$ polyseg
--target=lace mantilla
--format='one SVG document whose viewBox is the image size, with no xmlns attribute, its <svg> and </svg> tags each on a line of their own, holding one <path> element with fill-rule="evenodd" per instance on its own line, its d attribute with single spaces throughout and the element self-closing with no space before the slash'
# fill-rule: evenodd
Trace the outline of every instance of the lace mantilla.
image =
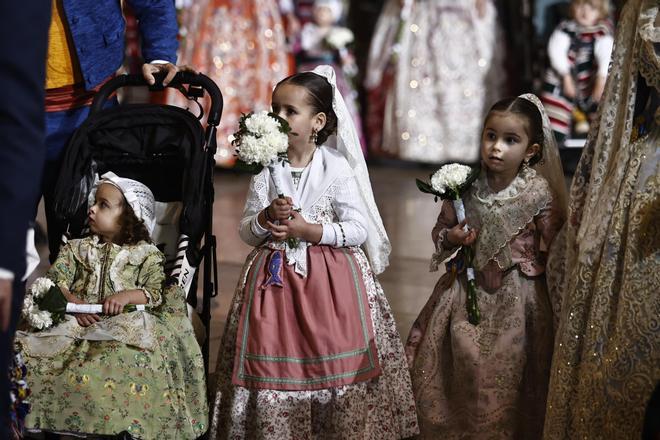
<svg viewBox="0 0 660 440">
<path fill-rule="evenodd" d="M 339 222 L 332 204 L 341 188 L 349 184 L 349 180 L 353 179 L 352 175 L 339 176 L 335 182 L 328 187 L 320 198 L 311 205 L 303 209 L 300 213 L 307 223 L 324 224 Z M 269 197 L 276 197 L 269 185 L 263 172 L 253 179 L 246 203 L 243 222 L 250 221 L 253 215 L 257 214 L 271 203 Z M 277 242 L 267 239 L 266 245 L 272 249 L 284 250 L 288 264 L 293 264 L 297 273 L 303 276 L 307 275 L 307 247 L 312 244 L 301 240 L 296 248 L 291 248 L 284 242 Z M 258 246 L 261 242 L 252 244 Z"/>
<path fill-rule="evenodd" d="M 484 269 L 490 260 L 495 261 L 502 270 L 508 269 L 512 264 L 511 250 L 508 245 L 515 236 L 545 208 L 550 205 L 552 198 L 552 193 L 546 180 L 536 174 L 533 169 L 524 167 L 518 175 L 507 188 L 499 192 L 494 192 L 489 188 L 485 172 L 474 184 L 465 200 L 467 217 L 471 227 L 479 228 L 479 233 L 475 248 L 474 268 L 478 270 Z"/>
<path fill-rule="evenodd" d="M 655 7 L 650 7 L 642 12 L 640 16 L 638 27 L 641 40 L 641 54 L 639 58 L 640 62 L 640 72 L 644 77 L 649 85 L 660 91 L 660 46 L 660 27 L 655 23 L 660 23 L 660 19 L 658 16 L 660 13 L 660 6 L 656 3 Z"/>
</svg>

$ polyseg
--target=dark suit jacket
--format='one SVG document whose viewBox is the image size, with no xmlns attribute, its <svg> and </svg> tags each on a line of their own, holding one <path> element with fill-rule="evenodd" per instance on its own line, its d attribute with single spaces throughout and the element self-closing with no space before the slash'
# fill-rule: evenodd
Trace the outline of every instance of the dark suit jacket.
<svg viewBox="0 0 660 440">
<path fill-rule="evenodd" d="M 7 368 L 15 324 L 22 302 L 23 297 L 20 279 L 25 270 L 26 235 L 29 221 L 33 219 L 35 206 L 45 155 L 44 132 L 44 99 L 45 63 L 51 4 L 51 0 L 34 0 L 19 2 L 8 0 L 0 0 L 0 85 L 2 89 L 0 96 L 0 267 L 14 272 L 15 276 L 12 321 L 9 332 L 0 332 L 0 438 L 10 438 L 7 431 L 8 391 Z"/>
</svg>

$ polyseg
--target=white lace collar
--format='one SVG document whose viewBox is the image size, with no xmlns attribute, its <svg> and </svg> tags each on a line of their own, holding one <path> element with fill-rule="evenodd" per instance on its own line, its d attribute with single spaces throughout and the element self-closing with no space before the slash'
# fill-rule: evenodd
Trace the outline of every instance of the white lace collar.
<svg viewBox="0 0 660 440">
<path fill-rule="evenodd" d="M 480 177 L 475 184 L 474 197 L 480 202 L 487 205 L 492 205 L 496 203 L 511 200 L 518 197 L 529 187 L 528 182 L 536 176 L 536 171 L 532 168 L 524 165 L 517 175 L 507 187 L 498 192 L 493 191 L 488 184 L 487 176 L 487 172 L 482 172 Z"/>
</svg>

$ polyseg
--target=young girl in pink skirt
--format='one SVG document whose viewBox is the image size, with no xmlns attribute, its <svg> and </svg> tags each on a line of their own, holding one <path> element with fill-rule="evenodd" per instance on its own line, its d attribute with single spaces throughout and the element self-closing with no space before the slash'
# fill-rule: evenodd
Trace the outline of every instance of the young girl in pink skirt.
<svg viewBox="0 0 660 440">
<path fill-rule="evenodd" d="M 387 266 L 390 245 L 375 202 L 355 126 L 337 87 L 334 69 L 321 65 L 312 72 L 300 73 L 282 80 L 272 92 L 272 110 L 287 121 L 292 130 L 289 135 L 288 161 L 274 169 L 287 197 L 279 198 L 268 167 L 252 179 L 240 230 L 242 239 L 255 247 L 245 263 L 230 311 L 220 348 L 217 389 L 210 438 L 310 439 L 315 438 L 358 439 L 400 439 L 417 434 L 417 419 L 403 347 L 388 303 L 376 276 Z"/>
</svg>

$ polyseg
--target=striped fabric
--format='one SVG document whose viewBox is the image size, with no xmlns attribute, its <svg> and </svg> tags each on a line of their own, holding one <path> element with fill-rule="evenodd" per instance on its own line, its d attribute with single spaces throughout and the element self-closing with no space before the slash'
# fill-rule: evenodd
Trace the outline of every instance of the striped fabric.
<svg viewBox="0 0 660 440">
<path fill-rule="evenodd" d="M 560 142 L 570 135 L 572 126 L 572 114 L 575 107 L 588 114 L 593 113 L 597 106 L 591 97 L 597 70 L 594 49 L 596 40 L 606 35 L 612 35 L 612 24 L 606 20 L 601 21 L 593 26 L 582 26 L 571 20 L 561 22 L 556 29 L 569 35 L 571 41 L 568 56 L 571 67 L 571 75 L 574 79 L 576 84 L 576 95 L 575 99 L 570 99 L 563 94 L 562 85 L 562 78 L 552 67 L 548 68 L 545 75 L 541 98 L 548 114 L 552 128 Z"/>
</svg>

